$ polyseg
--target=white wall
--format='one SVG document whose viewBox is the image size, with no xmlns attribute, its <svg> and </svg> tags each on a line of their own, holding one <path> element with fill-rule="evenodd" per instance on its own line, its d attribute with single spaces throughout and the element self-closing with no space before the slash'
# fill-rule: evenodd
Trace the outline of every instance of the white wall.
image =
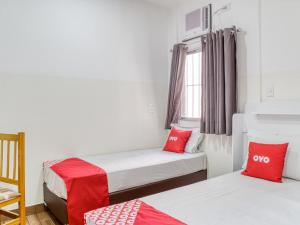
<svg viewBox="0 0 300 225">
<path fill-rule="evenodd" d="M 300 16 L 299 12 L 300 6 L 300 1 L 296 0 L 288 0 L 284 1 L 276 0 L 261 0 L 261 13 L 262 61 L 262 97 L 263 101 L 270 101 L 274 102 L 281 101 L 295 101 L 298 105 L 300 102 L 300 91 L 299 87 L 300 79 L 300 62 L 299 64 L 300 34 L 299 26 Z M 274 96 L 268 94 L 274 88 Z"/>
<path fill-rule="evenodd" d="M 1 29 L 0 42 L 0 124 L 1 132 L 9 132 L 26 131 L 26 193 L 27 205 L 42 203 L 42 161 L 56 159 L 64 157 L 161 146 L 164 140 L 165 132 L 163 128 L 166 110 L 168 79 L 168 61 L 167 24 L 168 14 L 166 10 L 138 0 L 49 0 L 45 1 L 33 0 L 3 0 L 0 4 L 0 25 Z"/>
<path fill-rule="evenodd" d="M 228 27 L 235 25 L 243 31 L 238 34 L 238 96 L 239 100 L 238 107 L 239 112 L 245 112 L 245 104 L 253 104 L 263 102 L 276 102 L 280 104 L 283 101 L 291 101 L 295 104 L 300 104 L 300 90 L 298 87 L 300 80 L 300 66 L 298 58 L 300 46 L 300 32 L 297 28 L 300 15 L 298 12 L 300 8 L 300 1 L 294 0 L 289 0 L 285 1 L 278 0 L 188 0 L 180 6 L 173 9 L 173 21 L 177 21 L 175 26 L 173 23 L 173 36 L 177 43 L 182 40 L 183 16 L 185 13 L 208 4 L 212 3 L 214 12 L 229 3 L 230 9 L 213 17 L 213 28 L 218 29 Z M 231 152 L 223 145 L 216 144 L 222 140 L 218 138 L 205 146 L 209 159 L 210 176 L 218 175 L 230 171 L 232 163 Z M 176 35 L 174 35 L 174 30 L 176 30 Z"/>
</svg>

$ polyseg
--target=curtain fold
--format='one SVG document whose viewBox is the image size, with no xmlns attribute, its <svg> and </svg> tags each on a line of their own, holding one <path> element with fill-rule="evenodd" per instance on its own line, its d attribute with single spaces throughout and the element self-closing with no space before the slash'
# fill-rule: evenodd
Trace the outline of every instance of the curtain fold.
<svg viewBox="0 0 300 225">
<path fill-rule="evenodd" d="M 232 33 L 232 29 L 225 29 L 224 32 L 224 41 L 225 69 L 225 90 L 226 122 L 226 134 L 231 136 L 232 132 L 232 118 L 233 114 L 237 112 L 237 90 L 236 86 L 237 82 L 236 67 L 236 33 Z"/>
<path fill-rule="evenodd" d="M 203 83 L 201 99 L 201 122 L 200 127 L 202 133 L 222 135 L 220 134 L 232 135 L 232 117 L 236 110 L 237 105 L 236 98 L 236 35 L 231 28 L 218 31 L 214 33 L 210 33 L 201 39 L 202 49 L 202 85 Z"/>
<path fill-rule="evenodd" d="M 180 118 L 181 114 L 181 99 L 184 79 L 185 63 L 187 53 L 187 49 L 185 45 L 186 44 L 176 44 L 173 48 L 173 52 L 171 68 L 170 81 L 169 86 L 168 105 L 167 116 L 165 124 L 165 129 L 170 129 L 172 123 L 177 123 Z"/>
</svg>

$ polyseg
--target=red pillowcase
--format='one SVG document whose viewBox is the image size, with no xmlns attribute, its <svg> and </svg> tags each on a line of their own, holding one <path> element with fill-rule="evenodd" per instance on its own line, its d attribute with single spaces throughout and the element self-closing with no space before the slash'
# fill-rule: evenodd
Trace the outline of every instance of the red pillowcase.
<svg viewBox="0 0 300 225">
<path fill-rule="evenodd" d="M 250 142 L 249 147 L 248 160 L 246 169 L 241 173 L 244 175 L 269 180 L 275 182 L 282 182 L 282 176 L 288 144 L 262 144 Z"/>
<path fill-rule="evenodd" d="M 178 153 L 184 153 L 184 151 L 186 144 L 188 141 L 192 133 L 192 131 L 180 130 L 173 128 L 172 128 L 167 140 L 167 141 L 164 147 L 164 151 L 168 151 Z"/>
</svg>

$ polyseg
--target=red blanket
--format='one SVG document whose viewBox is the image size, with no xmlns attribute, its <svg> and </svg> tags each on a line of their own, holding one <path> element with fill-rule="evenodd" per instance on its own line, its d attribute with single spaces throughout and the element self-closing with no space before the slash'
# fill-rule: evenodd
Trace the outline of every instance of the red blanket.
<svg viewBox="0 0 300 225">
<path fill-rule="evenodd" d="M 134 200 L 127 202 L 102 208 L 85 213 L 85 224 L 94 225 L 117 225 L 121 224 L 132 225 L 186 225 L 186 224 L 168 215 L 157 210 L 151 206 L 139 200 Z"/>
<path fill-rule="evenodd" d="M 51 166 L 51 169 L 55 172 L 64 180 L 67 190 L 67 204 L 69 224 L 72 225 L 84 225 L 84 213 L 97 208 L 107 206 L 109 205 L 109 201 L 108 184 L 106 172 L 102 169 L 89 163 L 77 158 L 71 158 L 59 162 Z"/>
</svg>

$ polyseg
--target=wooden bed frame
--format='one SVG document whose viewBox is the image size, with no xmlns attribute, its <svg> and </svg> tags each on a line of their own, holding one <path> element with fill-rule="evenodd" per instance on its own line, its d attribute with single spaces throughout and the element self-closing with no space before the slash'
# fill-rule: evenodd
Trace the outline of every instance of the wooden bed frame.
<svg viewBox="0 0 300 225">
<path fill-rule="evenodd" d="M 207 170 L 203 170 L 197 172 L 178 177 L 173 178 L 148 184 L 116 192 L 110 193 L 110 204 L 115 204 L 150 195 L 176 188 L 202 181 L 207 179 Z M 46 206 L 55 217 L 63 224 L 68 224 L 68 217 L 66 200 L 59 197 L 49 190 L 45 182 L 43 186 L 44 192 L 44 201 Z"/>
</svg>

